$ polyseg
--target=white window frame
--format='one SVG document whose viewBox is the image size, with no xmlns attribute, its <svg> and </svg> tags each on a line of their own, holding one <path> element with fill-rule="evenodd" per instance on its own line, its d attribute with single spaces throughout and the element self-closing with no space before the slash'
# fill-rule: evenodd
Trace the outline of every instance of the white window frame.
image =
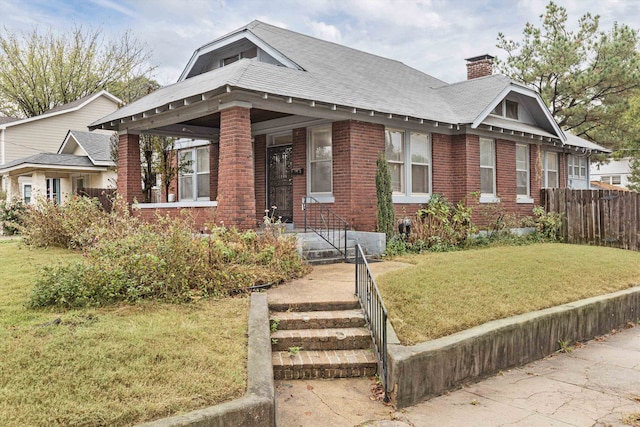
<svg viewBox="0 0 640 427">
<path fill-rule="evenodd" d="M 479 167 L 481 172 L 484 169 L 492 169 L 492 183 L 493 193 L 482 193 L 482 173 L 480 173 L 480 196 L 479 203 L 497 203 L 501 200 L 497 196 L 497 184 L 496 179 L 497 171 L 496 164 L 497 166 L 496 157 L 496 140 L 491 138 L 479 137 Z M 490 165 L 482 165 L 482 147 L 483 143 L 490 143 L 492 164 Z"/>
<path fill-rule="evenodd" d="M 534 201 L 530 194 L 530 146 L 527 144 L 516 144 L 516 203 L 534 203 Z M 518 194 L 517 183 L 517 176 L 519 172 L 525 172 L 526 176 L 526 194 Z M 517 152 L 519 148 L 525 150 L 525 169 L 518 169 L 518 159 Z"/>
<path fill-rule="evenodd" d="M 570 155 L 568 162 L 568 174 L 570 179 L 587 180 L 587 170 L 588 170 L 587 166 L 588 162 L 586 157 L 582 156 Z M 578 173 L 576 176 L 575 171 L 577 167 Z M 582 171 L 584 171 L 584 175 L 581 174 Z"/>
<path fill-rule="evenodd" d="M 560 188 L 560 183 L 559 162 L 560 158 L 559 153 L 555 151 L 545 151 L 544 160 L 544 168 L 543 166 L 544 174 L 544 188 Z M 556 173 L 556 181 L 554 186 L 550 186 L 549 181 L 549 172 L 552 171 Z M 549 158 L 551 154 L 555 155 L 555 169 L 549 169 Z"/>
<path fill-rule="evenodd" d="M 29 183 L 22 183 L 21 186 L 21 193 L 22 199 L 25 204 L 27 203 L 32 203 L 34 198 L 33 195 L 33 187 L 32 183 L 28 182 Z M 29 186 L 30 192 L 29 201 L 27 202 L 25 199 L 25 188 Z"/>
<path fill-rule="evenodd" d="M 178 151 L 178 162 L 181 162 L 181 156 L 185 153 L 190 152 L 192 157 L 192 163 L 189 167 L 192 171 L 188 173 L 180 172 L 178 176 L 178 201 L 182 202 L 183 201 L 187 202 L 192 201 L 210 201 L 210 195 L 205 197 L 198 197 L 198 175 L 208 175 L 209 179 L 206 183 L 210 186 L 210 177 L 211 171 L 210 156 L 211 154 L 209 145 L 204 145 L 202 146 L 194 147 Z M 204 171 L 198 171 L 198 151 L 202 150 L 206 150 L 209 161 L 209 167 L 206 172 Z M 186 176 L 190 176 L 192 181 L 192 194 L 190 198 L 183 198 L 181 179 Z"/>
<path fill-rule="evenodd" d="M 398 161 L 389 161 L 385 153 L 385 158 L 388 163 L 402 164 L 404 168 L 402 179 L 404 183 L 404 191 L 398 192 L 393 192 L 392 197 L 394 203 L 426 203 L 430 200 L 433 186 L 432 175 L 433 175 L 432 168 L 432 138 L 430 133 L 422 131 L 412 131 L 408 129 L 385 128 L 385 140 L 386 138 L 386 132 L 398 132 L 402 133 L 403 153 L 404 157 L 402 162 Z M 428 163 L 413 162 L 411 150 L 411 134 L 419 134 L 426 135 L 427 139 L 427 147 Z M 428 166 L 428 193 L 413 193 L 412 170 L 412 165 Z"/>
<path fill-rule="evenodd" d="M 46 178 L 45 187 L 45 193 L 47 200 L 53 200 L 60 205 L 62 203 L 61 186 L 61 178 Z M 56 181 L 57 183 L 57 192 L 55 192 L 56 188 Z"/>
<path fill-rule="evenodd" d="M 333 155 L 332 124 L 325 124 L 327 125 L 316 126 L 307 128 L 307 172 L 307 194 L 322 203 L 333 203 L 335 200 L 333 193 Z M 313 164 L 318 162 L 330 162 L 330 173 L 331 183 L 329 192 L 312 192 L 312 164 Z M 320 160 L 312 160 L 313 133 L 318 130 L 328 130 L 330 135 L 331 155 L 331 159 L 327 160 L 326 159 Z"/>
</svg>

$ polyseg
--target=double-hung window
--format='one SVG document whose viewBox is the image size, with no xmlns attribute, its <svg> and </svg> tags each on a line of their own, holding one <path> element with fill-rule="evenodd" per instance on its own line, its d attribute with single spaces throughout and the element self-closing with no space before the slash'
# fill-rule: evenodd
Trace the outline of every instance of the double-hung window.
<svg viewBox="0 0 640 427">
<path fill-rule="evenodd" d="M 328 196 L 332 194 L 332 129 L 330 125 L 310 129 L 309 132 L 309 191 L 312 195 L 317 194 Z"/>
<path fill-rule="evenodd" d="M 522 203 L 526 200 L 529 201 L 530 197 L 530 171 L 529 148 L 528 144 L 516 144 L 516 190 L 517 200 Z"/>
<path fill-rule="evenodd" d="M 392 189 L 393 193 L 400 194 L 405 194 L 405 163 L 406 159 L 404 147 L 405 132 L 398 130 L 387 130 L 385 133 L 385 152 L 386 158 L 389 164 L 391 175 Z"/>
<path fill-rule="evenodd" d="M 547 151 L 545 154 L 545 165 L 544 163 L 545 181 L 544 186 L 547 188 L 559 188 L 558 157 L 558 152 Z"/>
<path fill-rule="evenodd" d="M 480 138 L 480 183 L 481 201 L 491 202 L 496 198 L 496 169 L 495 140 L 487 138 Z"/>
<path fill-rule="evenodd" d="M 390 129 L 385 130 L 385 157 L 390 167 L 393 194 L 395 202 L 422 202 L 426 201 L 431 192 L 431 150 L 430 137 L 427 133 Z"/>
<path fill-rule="evenodd" d="M 179 163 L 182 167 L 179 176 L 179 200 L 182 201 L 210 200 L 210 179 L 209 146 L 202 146 L 179 151 Z"/>
</svg>

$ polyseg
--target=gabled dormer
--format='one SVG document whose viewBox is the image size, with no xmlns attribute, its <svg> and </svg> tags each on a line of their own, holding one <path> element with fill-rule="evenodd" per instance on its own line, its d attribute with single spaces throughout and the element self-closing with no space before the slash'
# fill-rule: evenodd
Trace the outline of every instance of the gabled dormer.
<svg viewBox="0 0 640 427">
<path fill-rule="evenodd" d="M 179 79 L 181 81 L 231 64 L 243 58 L 247 58 L 274 65 L 297 69 L 302 69 L 301 67 L 258 37 L 251 30 L 254 26 L 262 24 L 258 21 L 253 21 L 252 23 L 234 32 L 221 37 L 197 49 L 192 56 Z"/>
</svg>

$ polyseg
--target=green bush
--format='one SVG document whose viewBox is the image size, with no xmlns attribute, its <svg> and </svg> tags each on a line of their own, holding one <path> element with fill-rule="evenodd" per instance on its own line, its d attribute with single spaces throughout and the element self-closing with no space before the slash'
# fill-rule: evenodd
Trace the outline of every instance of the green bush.
<svg viewBox="0 0 640 427">
<path fill-rule="evenodd" d="M 34 287 L 29 304 L 32 308 L 50 306 L 68 307 L 101 306 L 123 301 L 133 303 L 144 300 L 158 300 L 170 302 L 187 302 L 210 296 L 223 295 L 255 285 L 278 282 L 300 276 L 307 272 L 308 267 L 298 255 L 295 236 L 281 235 L 251 231 L 242 232 L 232 228 L 215 228 L 210 236 L 204 237 L 195 236 L 187 220 L 159 217 L 153 225 L 140 224 L 126 235 L 109 238 L 98 239 L 87 252 L 85 261 L 67 266 L 44 270 Z"/>
<path fill-rule="evenodd" d="M 377 231 L 385 233 L 389 240 L 395 233 L 395 210 L 392 198 L 392 192 L 391 173 L 387 161 L 381 152 L 378 156 L 376 166 L 376 180 L 377 202 Z"/>
<path fill-rule="evenodd" d="M 543 206 L 537 206 L 533 208 L 533 213 L 534 217 L 526 223 L 526 225 L 535 227 L 539 236 L 539 240 L 542 241 L 554 242 L 560 240 L 560 233 L 564 217 L 564 215 L 559 213 L 546 213 Z"/>
<path fill-rule="evenodd" d="M 18 234 L 22 227 L 27 207 L 22 200 L 17 198 L 10 201 L 4 200 L 0 201 L 0 231 L 5 235 L 11 235 Z"/>
</svg>

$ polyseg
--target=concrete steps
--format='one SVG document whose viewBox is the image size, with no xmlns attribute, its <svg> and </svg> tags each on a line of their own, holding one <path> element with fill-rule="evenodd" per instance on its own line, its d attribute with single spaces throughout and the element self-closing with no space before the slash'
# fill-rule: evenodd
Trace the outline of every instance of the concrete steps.
<svg viewBox="0 0 640 427">
<path fill-rule="evenodd" d="M 287 304 L 270 305 L 272 330 L 272 359 L 275 379 L 341 378 L 371 376 L 377 373 L 377 359 L 372 348 L 372 340 L 362 312 L 357 301 L 342 301 L 338 302 L 320 302 L 291 305 Z"/>
<path fill-rule="evenodd" d="M 296 235 L 298 239 L 298 248 L 300 253 L 309 263 L 315 265 L 345 262 L 345 258 L 343 254 L 319 235 L 314 232 L 309 232 L 297 231 Z M 367 258 L 376 258 L 381 256 L 385 248 L 385 238 L 383 233 L 374 233 L 349 230 L 347 233 L 347 259 L 351 260 L 355 259 L 356 244 L 361 244 Z M 344 230 L 331 230 L 325 233 L 325 237 L 334 242 L 344 251 Z"/>
</svg>

